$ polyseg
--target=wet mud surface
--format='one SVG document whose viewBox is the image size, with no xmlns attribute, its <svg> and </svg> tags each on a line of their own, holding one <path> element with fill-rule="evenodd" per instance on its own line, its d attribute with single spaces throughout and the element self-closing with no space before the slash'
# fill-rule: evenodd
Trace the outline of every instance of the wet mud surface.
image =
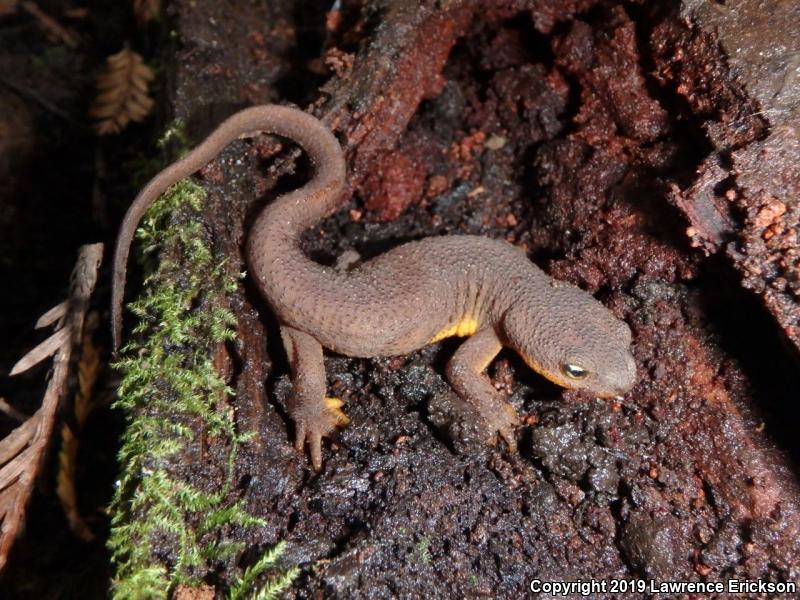
<svg viewBox="0 0 800 600">
<path fill-rule="evenodd" d="M 503 239 L 522 247 L 548 274 L 586 288 L 632 326 L 639 380 L 622 401 L 605 401 L 550 385 L 505 350 L 488 372 L 523 418 L 517 454 L 488 443 L 481 422 L 451 391 L 442 373 L 459 340 L 447 339 L 408 356 L 365 360 L 326 355 L 329 393 L 343 399 L 351 422 L 324 450 L 325 468 L 317 475 L 291 446 L 293 430 L 285 408 L 291 385 L 274 318 L 248 281 L 230 301 L 239 321 L 237 341 L 223 349 L 237 395 L 230 400 L 240 428 L 258 433 L 238 454 L 236 493 L 268 526 L 230 534 L 248 547 L 241 565 L 283 538 L 289 543 L 282 562 L 305 567 L 289 594 L 294 598 L 524 597 L 530 580 L 635 578 L 717 581 L 733 578 L 800 582 L 799 446 L 795 432 L 798 415 L 798 133 L 786 118 L 795 108 L 800 81 L 765 77 L 750 57 L 730 50 L 731 39 L 759 43 L 730 31 L 745 18 L 726 4 L 689 2 L 670 8 L 632 2 L 502 2 L 490 10 L 469 2 L 431 3 L 385 2 L 363 10 L 346 2 L 336 20 L 311 3 L 241 3 L 237 15 L 215 2 L 172 2 L 168 16 L 175 32 L 165 101 L 190 124 L 190 137 L 198 140 L 226 115 L 247 104 L 279 101 L 308 106 L 335 129 L 347 152 L 353 198 L 344 210 L 307 232 L 307 251 L 327 265 L 351 249 L 365 259 L 406 240 L 432 235 L 473 233 Z M 304 181 L 310 167 L 297 151 L 267 138 L 234 144 L 201 175 L 210 197 L 206 221 L 218 255 L 244 271 L 241 252 L 250 221 L 274 194 Z M 216 453 L 187 449 L 187 472 L 214 487 Z M 227 564 L 220 564 L 207 582 L 225 588 Z M 764 109 L 770 101 L 783 103 L 778 117 Z M 640 598 L 641 594 L 607 594 L 597 598 Z"/>
</svg>

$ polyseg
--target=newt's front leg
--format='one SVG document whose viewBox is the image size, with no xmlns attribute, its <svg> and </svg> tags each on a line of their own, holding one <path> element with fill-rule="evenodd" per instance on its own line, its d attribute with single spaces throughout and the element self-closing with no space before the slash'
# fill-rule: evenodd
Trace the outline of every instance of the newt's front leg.
<svg viewBox="0 0 800 600">
<path fill-rule="evenodd" d="M 288 403 L 288 410 L 295 424 L 295 448 L 301 452 L 308 441 L 312 465 L 316 471 L 320 471 L 322 465 L 321 438 L 330 434 L 338 426 L 348 425 L 349 419 L 341 409 L 343 402 L 339 399 L 326 397 L 326 378 L 322 347 L 318 341 L 311 336 L 299 330 L 286 326 L 281 326 L 281 335 L 289 360 L 292 374 L 293 390 Z"/>
<path fill-rule="evenodd" d="M 486 422 L 491 433 L 498 432 L 508 445 L 510 451 L 516 451 L 516 440 L 513 429 L 521 422 L 514 408 L 494 389 L 487 376 L 482 373 L 501 350 L 502 345 L 495 331 L 491 327 L 481 330 L 470 337 L 460 346 L 447 365 L 447 377 L 451 385 L 458 395 L 465 400 L 479 412 Z"/>
</svg>

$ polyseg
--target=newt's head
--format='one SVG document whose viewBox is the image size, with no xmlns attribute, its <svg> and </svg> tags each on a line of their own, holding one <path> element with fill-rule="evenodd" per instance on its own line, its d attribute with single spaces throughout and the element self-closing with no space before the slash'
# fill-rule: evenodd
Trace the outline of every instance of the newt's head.
<svg viewBox="0 0 800 600">
<path fill-rule="evenodd" d="M 628 326 L 588 293 L 572 285 L 552 280 L 544 296 L 541 289 L 521 294 L 521 298 L 506 312 L 503 322 L 503 331 L 508 343 L 525 361 L 534 370 L 555 383 L 568 388 L 584 389 L 604 398 L 622 395 L 633 387 L 636 377 L 636 366 L 630 351 L 631 332 Z"/>
</svg>

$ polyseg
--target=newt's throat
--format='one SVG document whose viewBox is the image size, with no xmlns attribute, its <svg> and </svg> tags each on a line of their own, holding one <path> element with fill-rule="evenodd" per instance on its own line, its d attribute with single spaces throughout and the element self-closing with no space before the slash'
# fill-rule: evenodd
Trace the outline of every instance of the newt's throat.
<svg viewBox="0 0 800 600">
<path fill-rule="evenodd" d="M 478 330 L 479 322 L 473 317 L 466 316 L 461 318 L 458 322 L 448 325 L 432 337 L 429 343 L 433 343 L 452 336 L 463 337 L 471 336 Z"/>
<path fill-rule="evenodd" d="M 574 388 L 576 385 L 570 383 L 567 379 L 542 367 L 542 366 L 532 359 L 524 354 L 520 353 L 520 355 L 528 366 L 537 373 L 557 385 L 570 389 Z"/>
</svg>

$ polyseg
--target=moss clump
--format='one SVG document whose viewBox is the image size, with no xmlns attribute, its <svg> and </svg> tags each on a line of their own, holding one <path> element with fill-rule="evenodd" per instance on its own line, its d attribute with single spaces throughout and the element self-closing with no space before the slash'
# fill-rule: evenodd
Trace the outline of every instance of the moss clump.
<svg viewBox="0 0 800 600">
<path fill-rule="evenodd" d="M 242 544 L 225 539 L 232 527 L 260 526 L 263 521 L 248 514 L 230 494 L 236 448 L 247 437 L 237 431 L 226 400 L 233 394 L 215 368 L 212 357 L 216 346 L 234 338 L 235 318 L 226 305 L 225 294 L 237 288 L 237 277 L 229 274 L 222 263 L 216 265 L 199 218 L 205 192 L 193 182 L 183 181 L 170 188 L 150 209 L 137 234 L 147 256 L 161 248 L 161 260 L 145 280 L 143 294 L 129 307 L 138 316 L 137 340 L 124 347 L 123 358 L 116 365 L 123 375 L 115 407 L 126 411 L 127 424 L 119 456 L 122 472 L 111 507 L 112 527 L 109 544 L 116 570 L 112 593 L 115 599 L 163 598 L 177 585 L 199 586 L 204 576 L 222 561 L 230 561 L 243 551 Z M 180 457 L 191 448 L 197 431 L 203 431 L 213 445 L 227 450 L 226 481 L 209 493 L 197 488 L 179 473 L 186 470 Z M 243 573 L 241 580 L 251 586 L 257 576 L 273 565 L 282 548 L 266 555 L 272 562 L 262 560 Z"/>
<path fill-rule="evenodd" d="M 268 582 L 259 589 L 255 589 L 256 582 L 262 574 L 273 569 L 285 549 L 285 542 L 281 542 L 264 554 L 254 565 L 247 568 L 231 587 L 228 596 L 229 600 L 273 600 L 283 591 L 290 586 L 299 573 L 299 568 L 293 567 Z"/>
</svg>

